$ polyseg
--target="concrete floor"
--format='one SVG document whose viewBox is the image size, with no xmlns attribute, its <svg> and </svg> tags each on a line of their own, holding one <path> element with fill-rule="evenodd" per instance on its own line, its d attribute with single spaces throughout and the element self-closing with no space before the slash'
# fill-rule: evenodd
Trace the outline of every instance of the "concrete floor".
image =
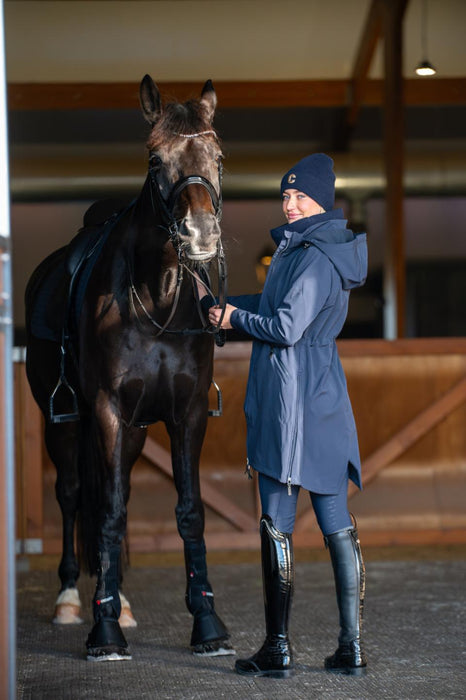
<svg viewBox="0 0 466 700">
<path fill-rule="evenodd" d="M 49 560 L 40 568 L 18 573 L 17 623 L 18 700 L 64 699 L 135 700 L 149 699 L 166 700 L 286 700 L 316 698 L 320 700 L 418 700 L 466 698 L 466 553 L 463 548 L 431 551 L 422 559 L 413 552 L 369 553 L 366 557 L 367 585 L 364 636 L 369 665 L 367 677 L 361 679 L 330 675 L 322 667 L 323 657 L 334 651 L 338 631 L 337 613 L 331 568 L 324 551 L 318 557 L 297 556 L 295 593 L 290 632 L 295 652 L 296 672 L 290 680 L 247 679 L 233 672 L 234 657 L 196 658 L 189 651 L 191 619 L 184 605 L 184 571 L 179 555 L 166 556 L 164 560 L 139 557 L 126 575 L 124 588 L 139 624 L 137 628 L 125 631 L 133 657 L 132 661 L 93 664 L 85 659 L 85 641 L 91 625 L 90 602 L 95 584 L 86 576 L 80 583 L 84 625 L 58 628 L 50 623 L 59 579 Z M 251 654 L 263 641 L 262 587 L 257 553 L 247 556 L 212 553 L 209 559 L 209 577 L 216 595 L 216 608 L 229 628 L 238 657 Z"/>
</svg>

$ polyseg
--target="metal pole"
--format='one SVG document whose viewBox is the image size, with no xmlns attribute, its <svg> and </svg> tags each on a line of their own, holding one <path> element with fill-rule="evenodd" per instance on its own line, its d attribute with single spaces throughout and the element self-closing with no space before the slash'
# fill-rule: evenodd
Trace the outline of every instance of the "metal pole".
<svg viewBox="0 0 466 700">
<path fill-rule="evenodd" d="M 7 129 L 6 76 L 5 65 L 4 16 L 4 2 L 0 0 L 0 697 L 10 700 L 14 700 L 16 693 L 16 608 L 15 585 L 15 514 L 13 396 L 13 341 L 10 224 Z"/>
</svg>

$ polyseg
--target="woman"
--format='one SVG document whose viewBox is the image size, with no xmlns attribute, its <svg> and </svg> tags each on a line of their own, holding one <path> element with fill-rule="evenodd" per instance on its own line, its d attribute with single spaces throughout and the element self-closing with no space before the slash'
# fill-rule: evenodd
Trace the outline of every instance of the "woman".
<svg viewBox="0 0 466 700">
<path fill-rule="evenodd" d="M 236 661 L 236 671 L 243 675 L 287 677 L 293 667 L 293 656 L 288 634 L 288 622 L 293 590 L 293 559 L 292 536 L 300 487 L 307 489 L 333 565 L 340 619 L 339 645 L 335 653 L 325 659 L 325 667 L 332 672 L 359 675 L 365 672 L 366 660 L 362 650 L 360 634 L 364 591 L 364 569 L 357 532 L 347 508 L 347 490 L 349 478 L 361 488 L 361 472 L 357 435 L 344 375 L 335 342 L 347 315 L 349 290 L 364 283 L 367 270 L 366 234 L 355 235 L 348 229 L 341 210 L 334 210 L 335 178 L 332 158 L 318 152 L 304 158 L 286 173 L 281 182 L 283 210 L 287 223 L 270 231 L 277 247 L 272 259 L 262 294 L 229 297 L 222 323 L 224 329 L 234 328 L 250 335 L 254 339 L 245 404 L 248 465 L 258 472 L 262 512 L 260 524 L 266 631 L 265 643 L 254 656 Z M 209 308 L 209 321 L 216 326 L 222 313 L 218 305 Z"/>
</svg>

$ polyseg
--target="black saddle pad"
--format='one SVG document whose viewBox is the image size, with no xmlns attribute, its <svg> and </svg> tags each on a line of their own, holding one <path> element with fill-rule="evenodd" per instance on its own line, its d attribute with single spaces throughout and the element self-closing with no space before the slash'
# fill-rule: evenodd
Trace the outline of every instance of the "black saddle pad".
<svg viewBox="0 0 466 700">
<path fill-rule="evenodd" d="M 29 322 L 29 330 L 35 337 L 58 342 L 61 338 L 61 332 L 65 315 L 67 293 L 69 285 L 69 277 L 66 273 L 64 263 L 66 252 L 66 248 L 61 248 L 50 255 L 41 263 L 34 273 L 34 285 L 26 294 L 30 297 Z"/>
</svg>

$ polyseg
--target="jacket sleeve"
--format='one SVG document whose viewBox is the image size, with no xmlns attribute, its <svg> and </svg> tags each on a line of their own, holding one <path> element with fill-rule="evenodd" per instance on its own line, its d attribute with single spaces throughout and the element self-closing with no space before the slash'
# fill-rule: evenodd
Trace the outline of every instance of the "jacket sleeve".
<svg viewBox="0 0 466 700">
<path fill-rule="evenodd" d="M 257 313 L 262 295 L 259 292 L 258 294 L 231 296 L 227 296 L 227 302 L 233 306 L 251 313 Z"/>
<path fill-rule="evenodd" d="M 230 321 L 233 328 L 248 334 L 259 340 L 281 346 L 292 346 L 300 339 L 307 328 L 325 306 L 331 292 L 332 284 L 332 265 L 325 255 L 315 249 L 305 268 L 294 278 L 273 312 L 269 317 L 238 308 L 231 314 Z"/>
<path fill-rule="evenodd" d="M 227 296 L 226 300 L 229 304 L 253 313 L 257 313 L 261 297 L 261 293 L 257 294 L 232 296 Z M 211 296 L 206 295 L 201 300 L 201 304 L 203 311 L 207 313 L 210 307 L 218 304 L 218 297 L 213 300 Z"/>
</svg>

